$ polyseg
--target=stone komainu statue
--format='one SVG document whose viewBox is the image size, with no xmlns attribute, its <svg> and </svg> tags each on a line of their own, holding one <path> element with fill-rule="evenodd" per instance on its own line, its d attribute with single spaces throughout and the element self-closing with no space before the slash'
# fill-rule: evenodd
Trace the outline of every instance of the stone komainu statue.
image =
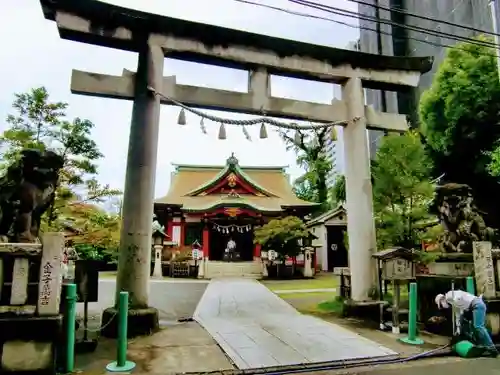
<svg viewBox="0 0 500 375">
<path fill-rule="evenodd" d="M 472 253 L 472 243 L 475 241 L 485 241 L 490 240 L 493 234 L 493 230 L 487 227 L 479 211 L 475 205 L 472 193 L 472 189 L 467 185 L 462 184 L 448 183 L 437 187 L 432 209 L 439 219 L 445 231 L 440 241 L 445 252 L 455 252 Z"/>
<path fill-rule="evenodd" d="M 28 149 L 22 151 L 20 160 L 8 167 L 5 175 L 0 178 L 0 235 L 3 240 L 14 242 L 34 242 L 38 240 L 41 218 L 45 211 L 53 204 L 59 173 L 64 163 L 63 157 L 53 152 Z"/>
</svg>

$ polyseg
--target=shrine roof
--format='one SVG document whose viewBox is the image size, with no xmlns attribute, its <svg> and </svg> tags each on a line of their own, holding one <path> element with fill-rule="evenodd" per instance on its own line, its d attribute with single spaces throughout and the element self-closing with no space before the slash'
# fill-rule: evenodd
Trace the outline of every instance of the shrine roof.
<svg viewBox="0 0 500 375">
<path fill-rule="evenodd" d="M 180 205 L 184 211 L 196 211 L 201 212 L 220 207 L 247 207 L 264 212 L 278 212 L 287 207 L 313 207 L 318 204 L 299 199 L 294 193 L 285 172 L 284 167 L 247 167 L 236 164 L 230 164 L 230 158 L 227 165 L 223 167 L 211 166 L 176 165 L 176 170 L 173 174 L 169 190 L 167 195 L 156 200 L 154 204 Z M 208 189 L 212 188 L 231 173 L 235 174 L 254 189 L 255 194 L 237 194 L 232 196 L 227 193 L 206 193 Z"/>
<path fill-rule="evenodd" d="M 317 217 L 312 219 L 306 223 L 308 227 L 325 224 L 326 222 L 337 217 L 341 215 L 346 215 L 346 211 L 345 207 L 341 204 L 336 207 L 324 213 Z"/>
</svg>

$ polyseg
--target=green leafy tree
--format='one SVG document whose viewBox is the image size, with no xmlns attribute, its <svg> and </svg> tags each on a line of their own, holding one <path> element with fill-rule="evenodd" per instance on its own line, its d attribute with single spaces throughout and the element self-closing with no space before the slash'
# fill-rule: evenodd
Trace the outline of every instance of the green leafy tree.
<svg viewBox="0 0 500 375">
<path fill-rule="evenodd" d="M 376 157 L 372 165 L 374 206 L 375 216 L 377 227 L 377 235 L 378 247 L 382 249 L 396 245 L 410 248 L 419 247 L 422 231 L 428 221 L 433 219 L 428 213 L 428 208 L 434 193 L 434 188 L 430 180 L 430 175 L 432 164 L 421 142 L 419 134 L 415 132 L 409 132 L 402 135 L 390 135 L 384 138 L 377 152 Z"/>
<path fill-rule="evenodd" d="M 489 225 L 498 227 L 500 208 L 499 187 L 498 183 L 500 152 L 497 148 L 500 135 L 499 117 L 500 109 L 500 85 L 495 57 L 495 52 L 492 48 L 475 44 L 461 43 L 455 48 L 449 49 L 434 78 L 432 86 L 422 95 L 419 108 L 421 131 L 428 151 L 434 165 L 433 176 L 437 177 L 444 174 L 444 181 L 468 184 L 475 191 L 476 202 L 481 210 L 490 214 L 486 218 Z M 483 36 L 480 40 L 487 40 Z"/>
<path fill-rule="evenodd" d="M 280 132 L 280 136 L 285 142 L 288 150 L 293 150 L 296 154 L 296 163 L 305 170 L 305 173 L 294 181 L 295 191 L 300 198 L 310 201 L 320 203 L 322 211 L 329 208 L 327 177 L 333 166 L 326 156 L 325 149 L 329 128 L 323 128 L 309 131 L 297 130 L 293 136 L 288 132 Z"/>
<path fill-rule="evenodd" d="M 2 157 L 2 167 L 7 166 L 19 158 L 21 150 L 28 148 L 34 148 L 42 150 L 50 149 L 62 155 L 65 161 L 60 177 L 56 194 L 56 200 L 50 216 L 56 216 L 62 208 L 77 201 L 90 202 L 100 202 L 104 199 L 121 194 L 120 190 L 112 189 L 108 185 L 102 186 L 97 181 L 97 161 L 103 156 L 91 136 L 94 125 L 91 121 L 85 119 L 77 118 L 71 121 L 66 116 L 67 103 L 50 101 L 49 92 L 43 87 L 31 89 L 28 93 L 15 94 L 13 105 L 14 113 L 7 116 L 8 127 L 0 137 L 0 150 Z"/>
<path fill-rule="evenodd" d="M 78 253 L 81 259 L 107 260 L 112 261 L 117 259 L 119 245 L 121 218 L 118 214 L 106 212 L 101 208 L 96 205 L 76 201 L 62 208 L 60 214 L 52 225 L 60 231 L 64 231 L 70 229 L 75 233 L 71 238 Z"/>
<path fill-rule="evenodd" d="M 491 160 L 488 166 L 488 171 L 492 176 L 496 177 L 500 177 L 500 144 L 499 146 L 489 153 L 488 154 L 491 158 Z"/>
<path fill-rule="evenodd" d="M 293 216 L 288 216 L 284 218 L 271 220 L 266 224 L 255 229 L 254 236 L 254 242 L 261 245 L 266 250 L 273 250 L 277 252 L 282 260 L 287 256 L 295 256 L 299 254 L 300 248 L 299 240 L 309 236 L 309 232 L 303 221 L 297 217 Z"/>
<path fill-rule="evenodd" d="M 309 181 L 300 178 L 296 180 L 295 179 L 293 186 L 293 190 L 295 194 L 297 197 L 306 201 L 314 202 L 316 198 L 315 192 L 314 189 Z"/>
</svg>

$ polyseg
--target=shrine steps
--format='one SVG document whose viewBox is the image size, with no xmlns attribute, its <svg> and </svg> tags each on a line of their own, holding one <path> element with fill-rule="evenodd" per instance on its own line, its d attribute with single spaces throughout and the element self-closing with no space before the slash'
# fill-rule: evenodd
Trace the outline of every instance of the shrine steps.
<svg viewBox="0 0 500 375">
<path fill-rule="evenodd" d="M 256 261 L 240 262 L 209 261 L 205 262 L 205 275 L 204 275 L 206 279 L 218 278 L 223 277 L 223 278 L 230 277 L 247 278 L 258 279 L 262 278 L 262 267 L 261 263 Z"/>
</svg>

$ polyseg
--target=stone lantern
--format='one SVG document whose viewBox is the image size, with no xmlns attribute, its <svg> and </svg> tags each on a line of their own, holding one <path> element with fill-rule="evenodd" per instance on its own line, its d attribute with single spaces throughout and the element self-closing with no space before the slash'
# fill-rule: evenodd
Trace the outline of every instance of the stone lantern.
<svg viewBox="0 0 500 375">
<path fill-rule="evenodd" d="M 160 224 L 157 220 L 156 215 L 154 215 L 154 219 L 152 227 L 152 234 L 154 253 L 154 264 L 153 277 L 161 279 L 163 277 L 162 268 L 162 256 L 165 238 L 167 237 L 164 231 L 164 226 L 160 225 Z"/>
</svg>

